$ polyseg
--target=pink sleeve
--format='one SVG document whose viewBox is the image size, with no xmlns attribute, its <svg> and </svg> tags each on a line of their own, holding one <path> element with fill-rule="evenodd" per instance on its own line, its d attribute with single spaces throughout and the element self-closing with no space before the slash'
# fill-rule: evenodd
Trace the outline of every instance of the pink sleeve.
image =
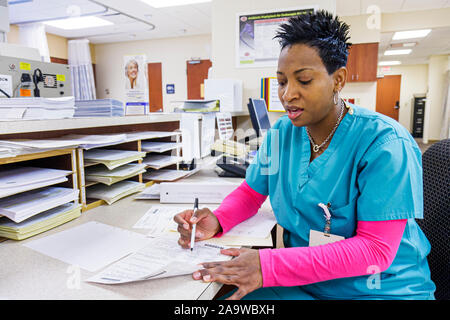
<svg viewBox="0 0 450 320">
<path fill-rule="evenodd" d="M 236 225 L 246 220 L 256 214 L 259 209 L 266 199 L 267 196 L 260 194 L 252 189 L 244 180 L 242 184 L 232 192 L 224 199 L 219 207 L 213 212 L 217 217 L 222 228 L 222 232 L 217 234 L 216 237 L 219 237 L 228 231 Z"/>
<path fill-rule="evenodd" d="M 375 221 L 359 221 L 357 225 L 356 236 L 330 244 L 312 247 L 300 247 L 273 249 L 259 249 L 264 287 L 277 286 L 285 286 L 304 285 L 339 278 L 366 275 L 385 271 L 391 264 L 397 252 L 405 227 L 407 220 Z"/>
</svg>

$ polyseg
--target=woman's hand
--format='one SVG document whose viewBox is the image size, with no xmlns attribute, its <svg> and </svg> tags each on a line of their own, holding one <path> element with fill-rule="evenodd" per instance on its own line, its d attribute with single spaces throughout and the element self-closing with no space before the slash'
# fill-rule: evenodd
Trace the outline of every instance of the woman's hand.
<svg viewBox="0 0 450 320">
<path fill-rule="evenodd" d="M 196 232 L 195 241 L 205 240 L 213 237 L 222 229 L 217 218 L 208 208 L 197 209 L 196 217 L 192 217 L 195 211 L 191 210 L 186 210 L 174 216 L 174 220 L 178 225 L 177 231 L 180 233 L 180 238 L 177 242 L 184 248 L 189 248 L 190 246 L 192 226 L 195 222 L 197 224 L 196 228 Z"/>
<path fill-rule="evenodd" d="M 221 250 L 221 253 L 227 255 L 234 256 L 237 257 L 229 261 L 202 263 L 203 269 L 193 273 L 193 278 L 196 280 L 204 279 L 202 280 L 208 282 L 216 281 L 225 284 L 234 285 L 238 287 L 238 290 L 226 300 L 239 300 L 247 294 L 263 286 L 262 272 L 260 264 L 259 251 L 254 249 L 238 249 L 232 248 Z"/>
</svg>

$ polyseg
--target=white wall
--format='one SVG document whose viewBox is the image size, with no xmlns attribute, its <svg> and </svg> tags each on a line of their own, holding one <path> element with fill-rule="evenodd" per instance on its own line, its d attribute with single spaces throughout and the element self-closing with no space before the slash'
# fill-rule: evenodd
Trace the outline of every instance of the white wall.
<svg viewBox="0 0 450 320">
<path fill-rule="evenodd" d="M 186 61 L 192 58 L 211 59 L 211 34 L 196 36 L 136 41 L 104 44 L 95 44 L 97 87 L 97 95 L 98 99 L 107 98 L 113 98 L 125 102 L 125 90 L 123 70 L 123 56 L 131 54 L 147 54 L 147 63 L 154 62 L 162 62 L 162 70 L 163 104 L 165 113 L 171 111 L 171 101 L 182 100 L 187 99 L 187 88 Z M 175 94 L 166 94 L 165 88 L 167 84 L 175 84 Z M 109 94 L 106 94 L 106 90 L 109 90 Z"/>
<path fill-rule="evenodd" d="M 415 94 L 426 94 L 428 89 L 428 64 L 421 64 L 419 65 L 405 65 L 391 66 L 391 70 L 388 72 L 381 72 L 381 68 L 378 69 L 378 75 L 401 75 L 400 101 L 399 118 L 399 123 L 411 132 L 412 131 L 412 127 L 413 99 Z"/>
<path fill-rule="evenodd" d="M 312 1 L 298 0 L 280 0 L 276 1 L 270 0 L 213 0 L 212 5 L 212 52 L 213 68 L 212 77 L 217 78 L 231 78 L 243 80 L 243 105 L 246 106 L 249 98 L 260 97 L 260 82 L 262 77 L 271 77 L 276 76 L 276 67 L 254 68 L 236 68 L 235 61 L 236 23 L 237 25 L 236 16 L 239 13 L 265 11 L 285 9 L 302 7 L 314 5 L 319 5 L 319 9 L 325 9 L 334 13 L 335 11 L 335 0 L 316 0 Z M 277 118 L 280 114 L 271 115 L 271 118 Z"/>
<path fill-rule="evenodd" d="M 443 100 L 445 80 L 445 75 L 449 66 L 448 60 L 450 55 L 436 55 L 430 57 L 429 61 L 428 76 L 428 93 L 425 108 L 424 131 L 423 140 L 425 144 L 430 140 L 440 140 L 440 133 L 442 125 L 443 109 Z"/>
</svg>

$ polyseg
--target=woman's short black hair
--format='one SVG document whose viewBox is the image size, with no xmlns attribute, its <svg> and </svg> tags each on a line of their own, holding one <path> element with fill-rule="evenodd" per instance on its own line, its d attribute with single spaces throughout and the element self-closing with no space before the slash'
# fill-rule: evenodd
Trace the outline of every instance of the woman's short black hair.
<svg viewBox="0 0 450 320">
<path fill-rule="evenodd" d="M 347 63 L 348 49 L 352 43 L 348 43 L 349 37 L 349 26 L 344 22 L 340 21 L 338 17 L 333 17 L 332 13 L 322 10 L 314 12 L 302 14 L 296 17 L 292 17 L 285 23 L 283 23 L 274 38 L 277 38 L 282 48 L 296 44 L 305 44 L 316 49 L 329 74 L 331 74 L 341 67 L 345 67 Z"/>
</svg>

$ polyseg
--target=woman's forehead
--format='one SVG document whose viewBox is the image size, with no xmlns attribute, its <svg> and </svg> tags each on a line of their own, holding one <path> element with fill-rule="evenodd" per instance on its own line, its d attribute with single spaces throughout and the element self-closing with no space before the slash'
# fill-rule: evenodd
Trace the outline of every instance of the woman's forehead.
<svg viewBox="0 0 450 320">
<path fill-rule="evenodd" d="M 326 69 L 318 53 L 317 49 L 307 45 L 303 44 L 294 44 L 294 45 L 285 47 L 281 50 L 278 62 L 278 70 L 282 72 L 285 70 L 298 70 L 306 68 L 311 68 L 315 70 L 320 69 Z"/>
</svg>

